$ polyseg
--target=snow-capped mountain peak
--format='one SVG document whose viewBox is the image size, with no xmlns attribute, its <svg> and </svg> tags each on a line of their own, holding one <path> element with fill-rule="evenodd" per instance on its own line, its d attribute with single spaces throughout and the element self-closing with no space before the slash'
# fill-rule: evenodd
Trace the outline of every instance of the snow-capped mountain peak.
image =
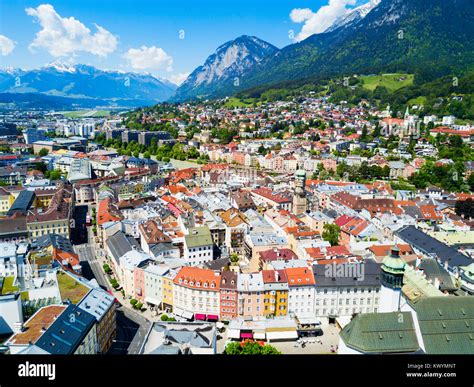
<svg viewBox="0 0 474 387">
<path fill-rule="evenodd" d="M 48 68 L 53 69 L 59 72 L 75 73 L 76 71 L 76 67 L 75 65 L 59 61 L 55 61 L 45 66 L 45 68 Z"/>
<path fill-rule="evenodd" d="M 262 61 L 262 59 L 279 51 L 276 47 L 256 37 L 252 36 L 243 35 L 218 47 L 214 53 L 208 57 L 203 65 L 195 69 L 181 85 L 178 90 L 178 95 L 183 94 L 183 98 L 194 97 L 198 95 L 206 94 L 206 89 L 212 89 L 217 83 L 221 84 L 232 81 L 254 66 Z"/>
<path fill-rule="evenodd" d="M 59 62 L 53 62 L 41 68 L 25 71 L 17 70 L 0 70 L 0 93 L 10 93 L 15 94 L 28 93 L 41 94 L 64 98 L 89 100 L 100 99 L 102 105 L 105 101 L 118 102 L 123 101 L 124 106 L 135 105 L 139 102 L 145 105 L 167 100 L 174 94 L 177 86 L 169 82 L 165 82 L 151 75 L 111 70 L 102 70 L 86 64 L 74 64 Z"/>
<path fill-rule="evenodd" d="M 323 32 L 331 32 L 342 27 L 346 27 L 355 23 L 363 19 L 375 8 L 380 4 L 381 0 L 370 0 L 369 2 L 364 4 L 360 6 L 347 11 L 345 14 L 336 19 L 332 25 L 327 29 Z"/>
</svg>

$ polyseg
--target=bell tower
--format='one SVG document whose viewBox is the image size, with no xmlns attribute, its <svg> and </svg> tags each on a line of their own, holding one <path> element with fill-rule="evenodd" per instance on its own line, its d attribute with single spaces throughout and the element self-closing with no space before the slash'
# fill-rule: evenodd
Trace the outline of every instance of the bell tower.
<svg viewBox="0 0 474 387">
<path fill-rule="evenodd" d="M 307 200 L 305 188 L 306 184 L 306 172 L 300 169 L 296 171 L 295 176 L 295 188 L 293 198 L 293 214 L 298 215 L 305 213 L 307 209 Z"/>
</svg>

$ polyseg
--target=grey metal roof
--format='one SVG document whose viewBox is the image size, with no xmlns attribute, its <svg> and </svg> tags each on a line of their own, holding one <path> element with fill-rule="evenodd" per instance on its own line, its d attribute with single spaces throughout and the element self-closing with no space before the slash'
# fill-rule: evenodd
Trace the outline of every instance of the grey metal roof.
<svg viewBox="0 0 474 387">
<path fill-rule="evenodd" d="M 149 354 L 154 355 L 176 355 L 181 354 L 181 350 L 177 347 L 170 345 L 165 345 L 163 344 L 158 347 L 149 353 Z"/>
<path fill-rule="evenodd" d="M 422 260 L 419 267 L 426 275 L 427 279 L 430 280 L 436 278 L 440 281 L 440 291 L 449 290 L 453 290 L 457 289 L 454 282 L 453 277 L 441 266 L 437 260 L 429 258 Z"/>
<path fill-rule="evenodd" d="M 157 255 L 164 252 L 174 250 L 179 250 L 179 248 L 171 243 L 158 243 L 160 244 L 155 244 L 151 246 L 150 250 L 152 254 L 156 256 Z"/>
<path fill-rule="evenodd" d="M 54 322 L 43 334 L 36 343 L 38 347 L 52 354 L 73 354 L 77 349 L 95 323 L 95 317 L 75 305 L 69 305 L 57 318 Z"/>
<path fill-rule="evenodd" d="M 118 264 L 120 258 L 125 254 L 135 248 L 139 248 L 137 241 L 133 238 L 127 237 L 122 231 L 118 231 L 107 239 L 106 243 L 114 259 Z"/>
<path fill-rule="evenodd" d="M 226 258 L 221 258 L 216 260 L 210 261 L 205 263 L 204 265 L 208 268 L 212 270 L 220 270 L 224 267 L 230 264 L 230 258 L 228 257 L 224 257 Z"/>
<path fill-rule="evenodd" d="M 70 253 L 74 253 L 73 247 L 69 239 L 57 234 L 48 234 L 39 237 L 32 243 L 32 247 L 36 249 L 37 248 L 41 249 L 48 247 L 52 245 L 53 247 L 62 251 Z"/>
<path fill-rule="evenodd" d="M 78 305 L 82 309 L 91 314 L 99 321 L 100 321 L 105 314 L 110 310 L 114 303 L 114 297 L 105 291 L 101 289 L 92 289 L 82 300 Z"/>
<path fill-rule="evenodd" d="M 442 264 L 447 263 L 450 267 L 467 266 L 473 262 L 471 259 L 457 251 L 457 250 L 434 238 L 413 226 L 406 226 L 396 232 L 397 236 L 417 249 L 428 255 L 435 254 Z"/>
<path fill-rule="evenodd" d="M 7 213 L 7 217 L 12 215 L 16 212 L 20 212 L 21 214 L 26 215 L 32 204 L 36 195 L 35 195 L 34 191 L 24 190 L 20 192 L 20 193 L 14 202 Z"/>
<path fill-rule="evenodd" d="M 351 276 L 335 276 L 327 275 L 328 265 L 313 265 L 313 273 L 315 277 L 316 287 L 339 287 L 344 286 L 348 287 L 353 286 L 381 286 L 381 269 L 379 264 L 371 260 L 367 260 L 355 265 L 360 265 L 358 269 L 362 271 L 358 271 L 356 266 L 353 271 L 348 270 L 347 273 L 361 273 L 362 275 L 358 278 Z M 346 264 L 350 266 L 355 264 Z"/>
<path fill-rule="evenodd" d="M 183 352 L 188 353 L 188 348 L 191 354 L 193 348 L 199 348 L 204 349 L 209 348 L 213 348 L 215 344 L 216 329 L 214 324 L 206 323 L 188 323 L 166 322 L 168 323 L 155 322 L 146 339 L 149 350 L 145 349 L 145 353 L 156 354 L 174 354 Z"/>
<path fill-rule="evenodd" d="M 69 169 L 68 180 L 72 182 L 82 180 L 86 180 L 91 178 L 92 174 L 92 169 L 89 160 L 85 159 L 73 159 Z"/>
<path fill-rule="evenodd" d="M 415 219 L 422 219 L 423 217 L 423 215 L 419 207 L 415 206 L 402 206 L 403 210 L 404 210 L 405 214 Z"/>
</svg>

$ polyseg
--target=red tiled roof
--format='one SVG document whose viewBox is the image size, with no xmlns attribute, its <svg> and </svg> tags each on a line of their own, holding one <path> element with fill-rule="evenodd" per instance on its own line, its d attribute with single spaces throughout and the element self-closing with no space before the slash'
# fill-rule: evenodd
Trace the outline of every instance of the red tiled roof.
<svg viewBox="0 0 474 387">
<path fill-rule="evenodd" d="M 100 226 L 105 223 L 113 221 L 118 221 L 122 220 L 117 211 L 112 210 L 112 204 L 110 198 L 107 198 L 99 202 L 97 216 L 97 224 Z"/>
<path fill-rule="evenodd" d="M 186 266 L 182 267 L 174 279 L 173 282 L 178 285 L 190 288 L 199 289 L 205 289 L 209 291 L 219 291 L 221 279 L 220 278 L 220 274 L 213 271 L 214 270 Z"/>
<path fill-rule="evenodd" d="M 285 269 L 288 280 L 288 285 L 291 287 L 304 286 L 315 285 L 315 280 L 312 271 L 308 268 L 288 268 Z"/>
</svg>

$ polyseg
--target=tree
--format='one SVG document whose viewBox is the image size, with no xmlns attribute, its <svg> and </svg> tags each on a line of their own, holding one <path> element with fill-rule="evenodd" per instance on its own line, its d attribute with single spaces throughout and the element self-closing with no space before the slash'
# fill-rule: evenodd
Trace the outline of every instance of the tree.
<svg viewBox="0 0 474 387">
<path fill-rule="evenodd" d="M 465 200 L 458 200 L 455 205 L 455 211 L 458 216 L 462 216 L 466 219 L 474 218 L 474 201 L 470 198 L 469 198 Z"/>
<path fill-rule="evenodd" d="M 368 132 L 367 127 L 365 124 L 362 129 L 362 131 L 360 139 L 361 142 L 366 142 L 368 138 L 367 135 L 368 137 Z"/>
<path fill-rule="evenodd" d="M 474 173 L 471 173 L 468 178 L 467 181 L 467 183 L 471 192 L 474 192 Z"/>
<path fill-rule="evenodd" d="M 59 170 L 49 170 L 45 172 L 45 177 L 53 181 L 55 180 L 59 180 L 61 178 L 62 172 Z"/>
<path fill-rule="evenodd" d="M 260 145 L 258 149 L 258 153 L 261 155 L 266 155 L 267 153 L 267 149 L 262 145 Z"/>
<path fill-rule="evenodd" d="M 232 253 L 230 257 L 230 261 L 234 264 L 238 262 L 239 261 L 239 257 L 237 253 L 233 252 L 235 253 Z"/>
<path fill-rule="evenodd" d="M 118 282 L 115 278 L 111 278 L 110 281 L 111 284 L 114 289 L 115 287 L 115 289 L 119 287 L 119 283 Z"/>
<path fill-rule="evenodd" d="M 331 245 L 332 246 L 338 245 L 340 236 L 340 227 L 335 224 L 332 224 L 328 223 L 324 225 L 323 229 L 322 238 L 326 241 L 328 241 Z"/>
<path fill-rule="evenodd" d="M 108 264 L 104 264 L 103 267 L 103 268 L 105 272 L 105 273 L 110 274 L 112 271 L 109 265 Z"/>
<path fill-rule="evenodd" d="M 49 153 L 48 149 L 44 148 L 42 148 L 39 152 L 39 156 L 43 157 L 49 154 Z"/>
<path fill-rule="evenodd" d="M 130 302 L 130 304 L 134 307 L 137 305 L 138 301 L 139 300 L 133 299 L 131 299 Z"/>
<path fill-rule="evenodd" d="M 262 342 L 258 342 L 251 340 L 247 340 L 243 342 L 232 342 L 227 345 L 224 353 L 227 355 L 273 355 L 282 354 L 276 348 L 270 345 L 267 345 Z"/>
<path fill-rule="evenodd" d="M 47 171 L 47 165 L 43 162 L 39 162 L 35 164 L 35 169 L 40 171 L 44 173 Z"/>
</svg>

